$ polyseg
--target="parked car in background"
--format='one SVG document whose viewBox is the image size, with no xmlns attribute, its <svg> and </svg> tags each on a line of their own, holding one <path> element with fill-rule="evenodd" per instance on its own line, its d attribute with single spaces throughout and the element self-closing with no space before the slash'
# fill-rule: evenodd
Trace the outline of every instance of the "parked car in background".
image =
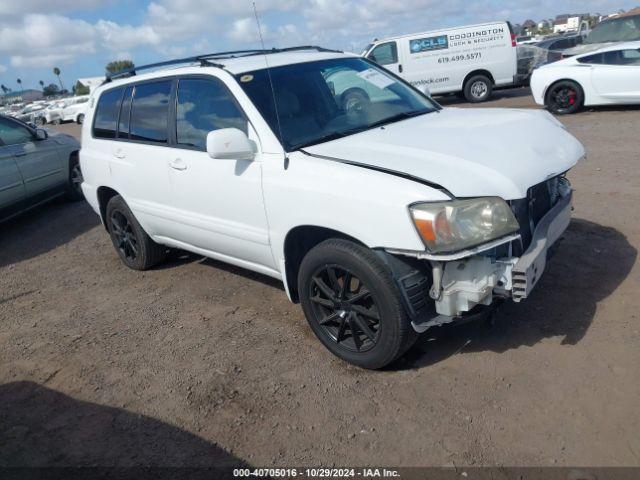
<svg viewBox="0 0 640 480">
<path fill-rule="evenodd" d="M 41 113 L 48 105 L 47 103 L 33 103 L 28 105 L 18 113 L 14 114 L 14 118 L 16 118 L 21 121 L 25 123 L 35 124 L 38 117 Z"/>
<path fill-rule="evenodd" d="M 65 105 L 62 109 L 61 114 L 61 122 L 74 122 L 79 124 L 83 123 L 86 112 L 86 108 L 90 97 L 88 95 L 84 96 L 72 97 L 65 101 Z"/>
<path fill-rule="evenodd" d="M 530 44 L 534 44 L 538 42 L 536 38 L 532 36 L 527 35 L 525 36 L 518 36 L 516 39 L 516 43 L 517 45 Z"/>
<path fill-rule="evenodd" d="M 621 42 L 640 41 L 640 8 L 636 8 L 626 13 L 605 20 L 595 26 L 580 45 L 564 50 L 563 55 L 565 57 L 573 56 L 591 52 L 610 45 Z"/>
<path fill-rule="evenodd" d="M 523 79 L 519 76 L 517 70 L 516 37 L 509 22 L 497 22 L 432 31 L 375 41 L 364 49 L 363 56 L 383 66 L 415 86 L 426 86 L 432 94 L 462 93 L 469 102 L 483 102 L 490 98 L 494 87 L 520 85 Z"/>
<path fill-rule="evenodd" d="M 569 35 L 565 36 L 561 36 L 552 38 L 548 38 L 536 43 L 535 45 L 536 47 L 551 51 L 556 51 L 560 52 L 565 50 L 576 46 L 581 44 L 584 40 L 583 36 L 577 35 Z"/>
<path fill-rule="evenodd" d="M 550 250 L 570 222 L 572 189 L 565 175 L 585 154 L 583 146 L 551 115 L 543 111 L 495 109 L 444 109 L 424 94 L 370 60 L 320 48 L 296 48 L 211 55 L 175 61 L 171 68 L 139 67 L 123 79 L 114 78 L 95 90 L 82 131 L 81 165 L 86 180 L 81 186 L 91 206 L 100 217 L 122 262 L 131 269 L 146 270 L 164 260 L 168 246 L 179 248 L 259 272 L 282 281 L 291 301 L 300 302 L 311 329 L 332 354 L 365 368 L 382 368 L 403 354 L 423 331 L 439 325 L 476 318 L 505 298 L 522 301 L 532 292 L 545 269 Z M 369 83 L 368 98 L 344 103 L 342 92 L 361 87 Z"/>
<path fill-rule="evenodd" d="M 78 156 L 80 145 L 72 136 L 59 133 L 50 133 L 43 129 L 35 129 L 16 119 L 0 115 L 0 220 L 1 222 L 43 203 L 63 195 L 73 201 L 82 198 L 81 182 L 82 176 Z"/>
<path fill-rule="evenodd" d="M 534 69 L 531 81 L 531 88 L 536 103 L 546 106 L 550 111 L 560 114 L 575 113 L 584 106 L 620 104 L 640 104 L 640 41 L 612 45 L 590 53 L 572 57 Z"/>
<path fill-rule="evenodd" d="M 62 111 L 66 104 L 64 100 L 62 100 L 53 102 L 38 114 L 36 121 L 36 125 L 57 124 L 62 121 Z"/>
</svg>

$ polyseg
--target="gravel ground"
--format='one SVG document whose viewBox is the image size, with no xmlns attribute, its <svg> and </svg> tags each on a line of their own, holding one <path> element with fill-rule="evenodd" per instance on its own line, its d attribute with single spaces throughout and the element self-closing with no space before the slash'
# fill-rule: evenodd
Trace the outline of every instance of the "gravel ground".
<svg viewBox="0 0 640 480">
<path fill-rule="evenodd" d="M 298 306 L 289 303 L 281 285 L 271 279 L 210 260 L 179 253 L 157 269 L 139 274 L 121 265 L 99 220 L 85 203 L 56 202 L 0 226 L 0 465 L 227 465 L 242 462 L 258 466 L 331 465 L 493 465 L 640 466 L 640 355 L 639 296 L 640 270 L 636 261 L 640 238 L 640 108 L 608 108 L 560 118 L 587 147 L 589 157 L 569 174 L 576 190 L 574 220 L 533 297 L 518 305 L 508 303 L 498 312 L 494 326 L 479 324 L 440 328 L 423 337 L 402 361 L 381 373 L 354 368 L 332 357 L 313 336 Z M 485 107 L 535 107 L 526 90 L 504 91 Z M 443 98 L 445 105 L 468 107 L 456 99 Z M 78 135 L 77 125 L 63 125 L 59 129 Z"/>
</svg>

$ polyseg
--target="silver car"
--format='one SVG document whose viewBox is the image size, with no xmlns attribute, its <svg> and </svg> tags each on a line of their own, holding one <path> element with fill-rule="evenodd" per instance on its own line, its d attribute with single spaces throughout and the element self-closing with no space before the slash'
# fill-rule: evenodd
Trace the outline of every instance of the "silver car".
<svg viewBox="0 0 640 480">
<path fill-rule="evenodd" d="M 36 129 L 18 120 L 5 116 L 0 116 L 0 222 L 57 197 L 65 195 L 70 200 L 74 201 L 82 198 L 81 184 L 83 180 L 78 158 L 80 143 L 69 135 L 50 132 L 43 129 Z"/>
</svg>

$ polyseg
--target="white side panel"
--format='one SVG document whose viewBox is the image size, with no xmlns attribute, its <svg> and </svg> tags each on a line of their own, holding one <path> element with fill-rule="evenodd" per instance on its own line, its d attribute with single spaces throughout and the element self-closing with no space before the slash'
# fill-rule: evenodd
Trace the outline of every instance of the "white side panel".
<svg viewBox="0 0 640 480">
<path fill-rule="evenodd" d="M 332 229 L 353 237 L 370 247 L 391 247 L 422 251 L 424 246 L 411 221 L 408 206 L 419 201 L 445 201 L 449 199 L 444 193 L 419 183 L 392 175 L 360 167 L 308 156 L 300 152 L 290 153 L 288 169 L 284 168 L 283 155 L 271 155 L 263 161 L 265 201 L 270 228 L 273 253 L 278 263 L 282 262 L 286 235 L 294 228 L 300 226 L 318 226 Z"/>
</svg>

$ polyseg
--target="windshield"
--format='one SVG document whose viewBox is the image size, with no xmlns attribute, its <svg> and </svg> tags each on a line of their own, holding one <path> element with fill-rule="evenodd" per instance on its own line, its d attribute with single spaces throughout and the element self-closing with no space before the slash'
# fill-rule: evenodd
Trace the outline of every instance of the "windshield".
<svg viewBox="0 0 640 480">
<path fill-rule="evenodd" d="M 605 21 L 597 25 L 588 36 L 584 43 L 589 44 L 613 42 L 622 42 L 640 40 L 640 15 L 625 17 Z"/>
<path fill-rule="evenodd" d="M 405 83 L 396 79 L 383 69 L 361 58 L 342 58 L 289 65 L 270 69 L 271 81 L 267 69 L 236 75 L 239 83 L 268 123 L 276 136 L 280 137 L 286 152 L 353 134 L 374 127 L 413 116 L 431 112 L 439 108 L 435 103 Z M 270 80 L 273 84 L 277 106 L 277 117 Z"/>
</svg>

